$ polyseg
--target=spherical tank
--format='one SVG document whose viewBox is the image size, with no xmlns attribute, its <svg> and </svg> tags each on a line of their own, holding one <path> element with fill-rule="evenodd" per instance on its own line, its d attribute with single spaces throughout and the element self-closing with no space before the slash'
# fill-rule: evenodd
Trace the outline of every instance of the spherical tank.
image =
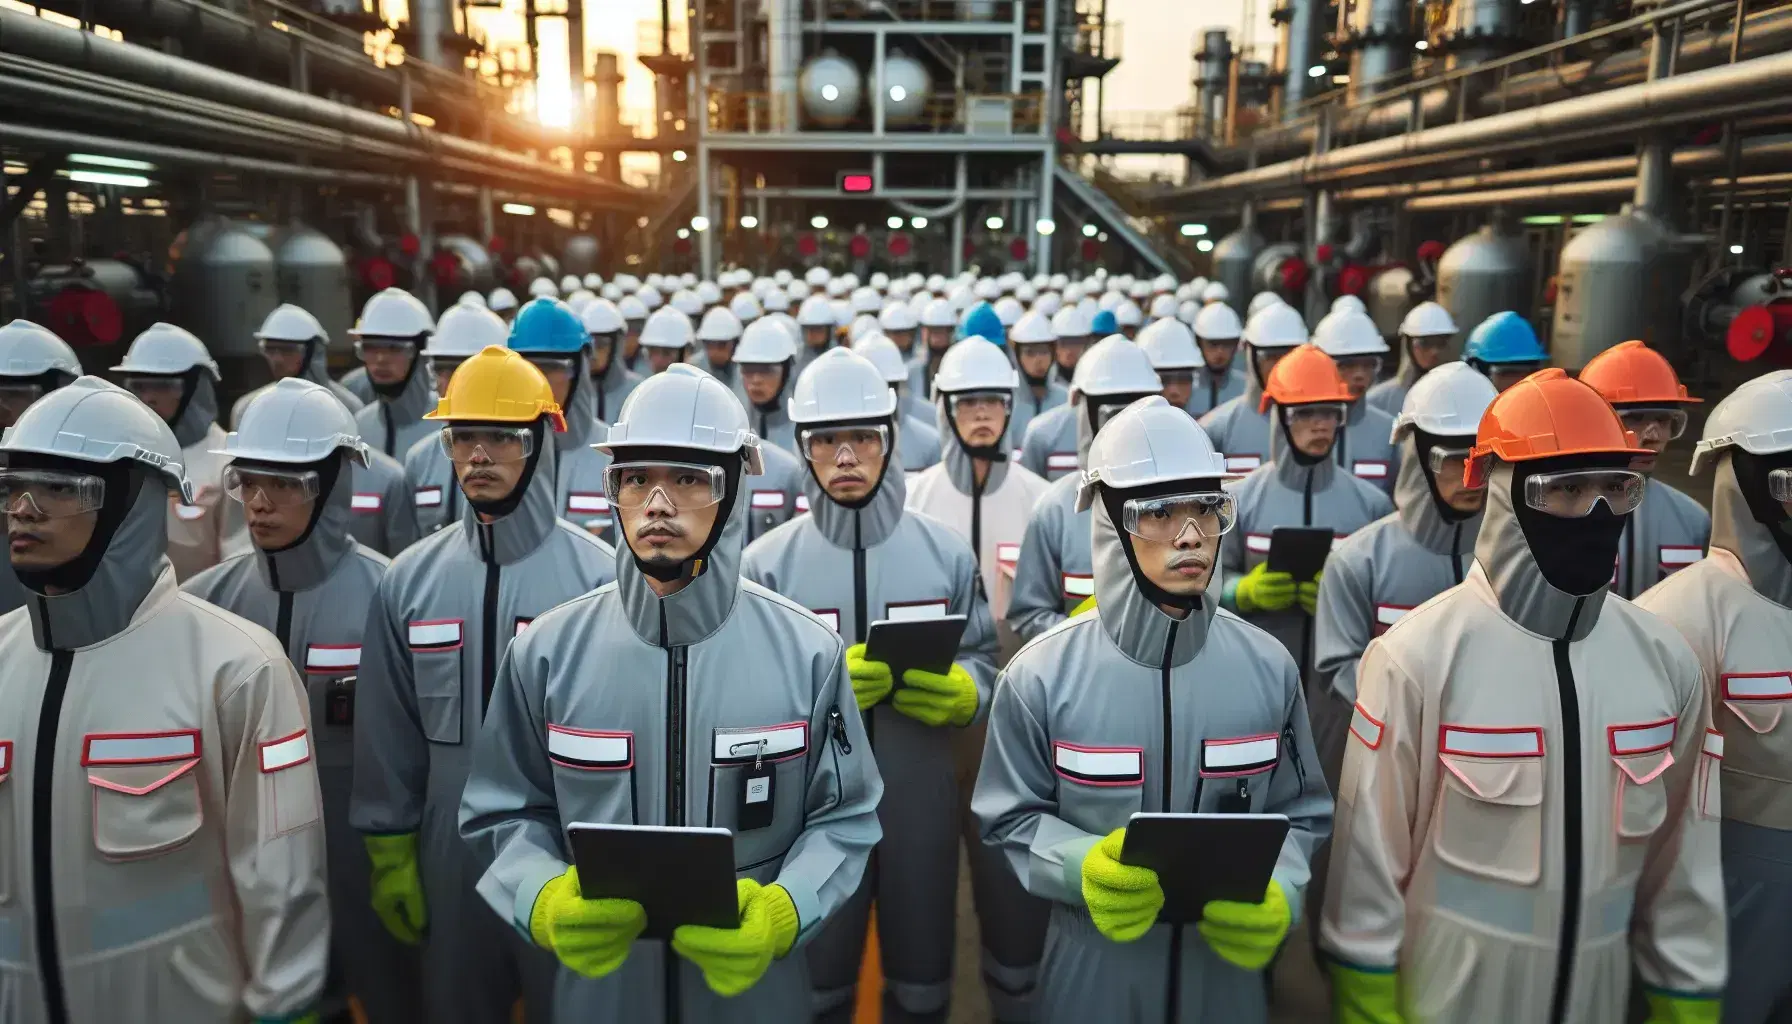
<svg viewBox="0 0 1792 1024">
<path fill-rule="evenodd" d="M 857 68 L 848 60 L 830 51 L 811 59 L 803 68 L 799 77 L 799 90 L 803 111 L 810 120 L 825 127 L 840 127 L 858 115 L 862 90 L 862 78 Z"/>
<path fill-rule="evenodd" d="M 1211 254 L 1211 258 L 1214 277 L 1227 288 L 1231 303 L 1241 312 L 1256 292 L 1252 280 L 1253 264 L 1265 243 L 1263 238 L 1251 227 L 1241 227 L 1216 241 Z"/>
<path fill-rule="evenodd" d="M 1273 291 L 1298 309 L 1305 305 L 1301 299 L 1310 273 L 1305 267 L 1300 244 L 1293 242 L 1279 242 L 1262 247 L 1252 259 L 1249 294 L 1252 298 L 1258 292 Z M 1249 297 L 1243 302 L 1248 305 Z"/>
<path fill-rule="evenodd" d="M 497 272 L 491 254 L 487 248 L 469 236 L 463 235 L 444 235 L 437 239 L 437 249 L 455 256 L 455 278 L 449 283 L 456 293 L 470 289 L 488 292 L 497 285 Z"/>
<path fill-rule="evenodd" d="M 562 252 L 562 262 L 565 273 L 581 276 L 597 271 L 600 249 L 598 241 L 594 236 L 586 234 L 576 234 L 568 237 Z"/>
<path fill-rule="evenodd" d="M 301 306 L 315 316 L 325 329 L 332 347 L 346 348 L 351 344 L 347 332 L 354 320 L 353 299 L 349 271 L 343 251 L 328 236 L 308 226 L 295 223 L 283 232 L 273 251 L 279 300 Z"/>
<path fill-rule="evenodd" d="M 1457 358 L 1469 332 L 1492 313 L 1510 310 L 1527 317 L 1532 313 L 1532 273 L 1528 250 L 1522 237 L 1497 232 L 1492 226 L 1486 226 L 1450 246 L 1438 262 L 1437 301 L 1450 312 L 1459 330 L 1452 342 L 1451 358 Z"/>
<path fill-rule="evenodd" d="M 187 245 L 178 267 L 174 319 L 194 333 L 219 357 L 258 357 L 257 343 L 253 335 L 269 312 L 279 304 L 274 257 L 269 248 L 252 234 L 233 225 L 208 233 L 197 246 Z"/>
<path fill-rule="evenodd" d="M 1400 322 L 1419 300 L 1412 294 L 1414 279 L 1412 272 L 1404 266 L 1394 266 L 1374 276 L 1369 283 L 1366 298 L 1367 310 L 1383 336 L 1391 339 L 1397 336 Z"/>
<path fill-rule="evenodd" d="M 884 68 L 883 93 L 880 99 L 886 124 L 891 127 L 905 127 L 915 124 L 922 116 L 931 86 L 931 79 L 926 67 L 916 60 L 899 51 L 892 51 L 886 58 Z"/>
<path fill-rule="evenodd" d="M 1560 256 L 1552 335 L 1552 355 L 1557 365 L 1577 370 L 1599 352 L 1627 340 L 1640 339 L 1659 350 L 1671 352 L 1681 340 L 1678 298 L 1687 283 L 1673 274 L 1666 253 L 1667 231 L 1657 220 L 1640 214 L 1627 212 L 1598 222 L 1577 233 L 1564 247 Z"/>
</svg>

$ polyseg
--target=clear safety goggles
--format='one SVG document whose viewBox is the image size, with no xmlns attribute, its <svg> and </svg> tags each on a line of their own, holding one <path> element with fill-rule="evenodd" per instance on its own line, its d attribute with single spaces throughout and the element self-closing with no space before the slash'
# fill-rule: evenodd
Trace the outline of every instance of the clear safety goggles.
<svg viewBox="0 0 1792 1024">
<path fill-rule="evenodd" d="M 1236 520 L 1236 503 L 1232 494 L 1224 492 L 1198 492 L 1187 494 L 1127 499 L 1123 506 L 1123 527 L 1128 533 L 1148 542 L 1172 543 L 1192 525 L 1197 536 L 1204 538 L 1216 538 L 1231 530 Z"/>
<path fill-rule="evenodd" d="M 1091 340 L 1088 336 L 1059 338 L 1053 343 L 1057 352 L 1061 354 L 1080 353 L 1086 350 L 1091 344 Z"/>
<path fill-rule="evenodd" d="M 1770 471 L 1768 475 L 1768 487 L 1771 497 L 1775 500 L 1783 502 L 1792 502 L 1792 468 L 1779 468 Z"/>
<path fill-rule="evenodd" d="M 440 436 L 443 450 L 452 462 L 462 464 L 480 460 L 495 463 L 520 461 L 532 455 L 534 450 L 534 433 L 530 427 L 504 427 L 488 425 L 452 425 L 442 429 Z"/>
<path fill-rule="evenodd" d="M 1688 417 L 1685 410 L 1671 407 L 1644 408 L 1618 409 L 1619 416 L 1625 427 L 1635 433 L 1640 440 L 1645 438 L 1668 441 L 1680 438 L 1687 427 Z"/>
<path fill-rule="evenodd" d="M 356 338 L 354 345 L 354 350 L 357 357 L 364 360 L 369 354 L 394 355 L 408 355 L 416 349 L 416 345 L 412 340 L 391 338 Z"/>
<path fill-rule="evenodd" d="M 307 346 L 306 342 L 289 340 L 269 339 L 258 339 L 258 349 L 264 356 L 273 357 L 289 357 L 302 356 Z"/>
<path fill-rule="evenodd" d="M 1471 451 L 1465 448 L 1444 448 L 1435 446 L 1429 449 L 1427 460 L 1431 473 L 1438 478 L 1450 478 L 1458 481 L 1462 479 Z"/>
<path fill-rule="evenodd" d="M 127 375 L 122 380 L 123 386 L 141 399 L 147 402 L 154 398 L 178 398 L 183 392 L 185 385 L 184 377 L 177 376 L 139 375 Z"/>
<path fill-rule="evenodd" d="M 1584 469 L 1528 476 L 1525 482 L 1525 503 L 1533 509 L 1559 518 L 1579 518 L 1589 515 L 1597 503 L 1603 501 L 1613 514 L 1622 515 L 1633 511 L 1641 504 L 1645 491 L 1645 478 L 1640 472 L 1624 469 Z"/>
<path fill-rule="evenodd" d="M 613 350 L 620 337 L 619 333 L 594 333 L 589 335 L 594 351 L 600 353 L 607 353 Z"/>
<path fill-rule="evenodd" d="M 1050 342 L 1027 342 L 1025 343 L 1012 343 L 1016 358 L 1020 359 L 1029 357 L 1048 356 L 1052 353 L 1054 344 Z"/>
<path fill-rule="evenodd" d="M 1498 391 L 1504 391 L 1539 369 L 1542 364 L 1537 362 L 1526 363 L 1486 364 L 1485 372 Z"/>
<path fill-rule="evenodd" d="M 32 518 L 65 518 L 99 510 L 104 503 L 105 483 L 99 476 L 51 470 L 0 469 L 0 505 L 8 515 Z"/>
<path fill-rule="evenodd" d="M 1197 343 L 1203 349 L 1212 349 L 1227 352 L 1234 352 L 1239 347 L 1240 339 L 1236 338 L 1205 338 L 1197 337 Z"/>
<path fill-rule="evenodd" d="M 864 462 L 887 455 L 889 448 L 889 428 L 885 425 L 852 427 L 804 429 L 799 434 L 801 447 L 810 462 L 823 462 L 836 459 L 842 449 L 849 449 L 857 461 Z"/>
<path fill-rule="evenodd" d="M 678 511 L 699 510 L 719 503 L 726 493 L 726 475 L 720 466 L 699 464 L 654 462 L 613 464 L 605 472 L 605 494 L 611 505 L 617 509 L 634 510 L 648 505 L 657 495 Z"/>
<path fill-rule="evenodd" d="M 1165 388 L 1181 385 L 1192 386 L 1194 381 L 1195 373 L 1194 369 L 1158 369 L 1157 373 Z"/>
<path fill-rule="evenodd" d="M 465 361 L 465 357 L 455 356 L 428 356 L 427 361 L 431 375 L 438 377 L 451 377 L 461 364 Z"/>
<path fill-rule="evenodd" d="M 1335 356 L 1334 361 L 1340 373 L 1367 371 L 1370 375 L 1379 376 L 1382 364 L 1382 357 L 1378 355 Z"/>
<path fill-rule="evenodd" d="M 526 356 L 526 360 L 548 378 L 570 378 L 577 368 L 577 357 L 567 357 L 530 354 Z"/>
<path fill-rule="evenodd" d="M 41 385 L 34 383 L 27 384 L 0 384 L 0 409 L 4 409 L 15 418 L 44 394 Z"/>
<path fill-rule="evenodd" d="M 1437 335 L 1422 335 L 1408 336 L 1407 341 L 1414 350 L 1421 350 L 1429 352 L 1441 351 L 1448 346 L 1454 336 L 1449 334 L 1439 334 Z"/>
<path fill-rule="evenodd" d="M 953 393 L 947 395 L 948 409 L 955 417 L 964 417 L 995 416 L 1005 414 L 1010 410 L 1012 401 L 1011 395 L 1000 393 Z"/>
<path fill-rule="evenodd" d="M 1290 423 L 1305 423 L 1316 424 L 1329 422 L 1334 425 L 1343 424 L 1346 414 L 1346 405 L 1341 402 L 1318 402 L 1285 406 Z"/>
<path fill-rule="evenodd" d="M 260 499 L 281 507 L 297 505 L 316 499 L 320 492 L 319 474 L 314 470 L 291 470 L 266 467 L 247 468 L 231 465 L 226 468 L 223 479 L 227 495 L 245 506 Z"/>
</svg>

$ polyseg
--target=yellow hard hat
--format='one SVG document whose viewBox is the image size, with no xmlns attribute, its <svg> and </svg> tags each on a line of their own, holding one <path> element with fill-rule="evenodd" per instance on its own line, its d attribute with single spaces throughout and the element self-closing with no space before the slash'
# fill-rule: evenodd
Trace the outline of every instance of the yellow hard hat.
<svg viewBox="0 0 1792 1024">
<path fill-rule="evenodd" d="M 518 352 L 499 346 L 487 346 L 464 362 L 453 372 L 446 395 L 439 398 L 436 409 L 422 418 L 431 420 L 529 423 L 546 415 L 557 433 L 566 431 L 564 418 L 545 375 Z"/>
</svg>

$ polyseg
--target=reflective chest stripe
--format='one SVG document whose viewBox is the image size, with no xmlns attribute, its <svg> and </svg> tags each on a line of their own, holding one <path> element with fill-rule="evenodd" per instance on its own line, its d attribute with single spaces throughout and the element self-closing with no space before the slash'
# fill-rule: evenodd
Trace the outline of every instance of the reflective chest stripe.
<svg viewBox="0 0 1792 1024">
<path fill-rule="evenodd" d="M 946 616 L 948 609 L 948 601 L 943 599 L 901 602 L 889 602 L 886 606 L 885 618 L 890 621 L 912 621 L 934 619 Z"/>
<path fill-rule="evenodd" d="M 1247 551 L 1259 554 L 1267 554 L 1271 547 L 1271 536 L 1266 534 L 1255 534 L 1247 533 L 1245 539 Z"/>
<path fill-rule="evenodd" d="M 1063 594 L 1068 597 L 1082 598 L 1094 595 L 1094 583 L 1092 574 L 1081 574 L 1063 573 L 1062 578 L 1062 586 Z"/>
<path fill-rule="evenodd" d="M 356 492 L 351 497 L 351 510 L 359 512 L 373 512 L 381 510 L 383 506 L 383 496 L 378 493 Z"/>
<path fill-rule="evenodd" d="M 358 668 L 362 647 L 358 645 L 335 645 L 311 644 L 307 646 L 304 669 L 308 674 L 329 674 Z"/>
<path fill-rule="evenodd" d="M 633 767 L 633 732 L 583 730 L 550 723 L 547 728 L 547 743 L 550 760 L 568 767 L 586 770 L 623 770 Z"/>
<path fill-rule="evenodd" d="M 201 740 L 199 730 L 177 730 L 157 733 L 107 733 L 87 734 L 84 738 L 82 765 L 131 764 L 156 764 L 195 759 L 201 755 Z"/>
<path fill-rule="evenodd" d="M 410 622 L 408 626 L 408 645 L 414 650 L 450 650 L 460 647 L 462 642 L 462 619 L 448 620 L 427 620 Z"/>
<path fill-rule="evenodd" d="M 572 492 L 567 495 L 566 509 L 567 513 L 607 513 L 611 510 L 605 495 L 592 493 Z"/>
<path fill-rule="evenodd" d="M 1353 715 L 1350 727 L 1351 733 L 1371 750 L 1378 750 L 1382 741 L 1384 723 L 1370 715 L 1359 703 L 1353 706 Z"/>
<path fill-rule="evenodd" d="M 10 773 L 11 760 L 13 747 L 13 741 L 0 741 L 0 777 L 4 777 Z"/>
<path fill-rule="evenodd" d="M 298 766 L 310 760 L 308 736 L 303 729 L 286 737 L 261 743 L 258 747 L 261 773 L 267 774 Z"/>
<path fill-rule="evenodd" d="M 716 729 L 713 738 L 712 762 L 716 764 L 767 762 L 784 760 L 804 753 L 807 749 L 807 736 L 808 726 L 806 722 L 793 722 L 763 727 Z"/>
<path fill-rule="evenodd" d="M 837 609 L 813 609 L 812 612 L 838 634 L 840 628 L 840 617 Z"/>
<path fill-rule="evenodd" d="M 1384 633 L 1402 618 L 1411 610 L 1412 606 L 1403 606 L 1379 604 L 1375 606 L 1375 619 L 1373 625 L 1373 634 L 1378 636 Z"/>
<path fill-rule="evenodd" d="M 1677 720 L 1670 718 L 1661 721 L 1631 725 L 1615 725 L 1607 728 L 1611 755 L 1619 756 L 1649 753 L 1666 749 L 1672 746 L 1677 732 Z"/>
<path fill-rule="evenodd" d="M 1224 470 L 1228 473 L 1248 473 L 1258 468 L 1262 463 L 1261 455 L 1254 454 L 1226 454 Z"/>
<path fill-rule="evenodd" d="M 427 487 L 414 490 L 414 504 L 420 508 L 430 508 L 442 506 L 443 500 L 443 489 L 439 487 Z"/>
<path fill-rule="evenodd" d="M 1714 758 L 1721 760 L 1724 755 L 1724 736 L 1715 730 L 1708 729 L 1703 740 L 1703 753 Z"/>
<path fill-rule="evenodd" d="M 1675 545 L 1661 545 L 1659 549 L 1659 565 L 1670 572 L 1698 562 L 1704 557 L 1703 549 L 1695 546 Z"/>
<path fill-rule="evenodd" d="M 1017 563 L 1021 545 L 1014 543 L 997 543 L 995 550 L 995 556 L 997 561 L 1004 564 L 1013 565 Z"/>
<path fill-rule="evenodd" d="M 206 510 L 203 506 L 186 504 L 177 502 L 174 506 L 174 511 L 178 519 L 185 521 L 191 521 L 200 519 L 206 514 Z"/>
<path fill-rule="evenodd" d="M 1045 463 L 1046 468 L 1048 472 L 1069 472 L 1077 469 L 1078 453 L 1074 452 L 1053 452 L 1048 454 Z"/>
<path fill-rule="evenodd" d="M 1543 732 L 1541 727 L 1493 727 L 1485 728 L 1445 725 L 1440 726 L 1439 753 L 1486 757 L 1531 757 L 1542 756 L 1544 752 Z"/>
<path fill-rule="evenodd" d="M 1229 777 L 1256 774 L 1271 769 L 1278 760 L 1279 738 L 1277 734 L 1272 733 L 1245 737 L 1203 740 L 1201 774 L 1205 777 Z"/>
<path fill-rule="evenodd" d="M 1389 462 L 1385 460 L 1353 460 L 1352 473 L 1359 478 L 1370 480 L 1385 480 L 1389 474 L 1390 468 Z"/>
<path fill-rule="evenodd" d="M 756 490 L 751 492 L 750 501 L 750 507 L 759 510 L 780 510 L 786 505 L 786 497 L 785 492 L 778 490 Z"/>
<path fill-rule="evenodd" d="M 1079 782 L 1092 785 L 1122 786 L 1140 784 L 1143 779 L 1143 760 L 1142 747 L 1096 747 L 1076 745 L 1053 741 L 1055 769 L 1060 776 Z"/>
<path fill-rule="evenodd" d="M 1725 701 L 1760 701 L 1792 699 L 1792 673 L 1781 671 L 1775 672 L 1741 673 L 1725 673 L 1720 676 L 1720 691 Z"/>
<path fill-rule="evenodd" d="M 794 505 L 796 511 L 805 513 L 810 511 L 810 506 L 808 498 L 805 494 L 799 494 L 795 496 Z"/>
</svg>

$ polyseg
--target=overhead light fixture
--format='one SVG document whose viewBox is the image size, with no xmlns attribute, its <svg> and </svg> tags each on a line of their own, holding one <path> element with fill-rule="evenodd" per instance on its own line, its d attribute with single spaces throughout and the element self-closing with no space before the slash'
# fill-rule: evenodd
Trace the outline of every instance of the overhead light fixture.
<svg viewBox="0 0 1792 1024">
<path fill-rule="evenodd" d="M 1196 248 L 1203 253 L 1211 251 L 1214 247 L 1214 243 L 1212 240 L 1203 238 L 1196 243 Z"/>
<path fill-rule="evenodd" d="M 753 215 L 750 214 L 739 217 L 739 226 L 744 229 L 750 230 L 758 228 L 759 223 L 758 218 Z"/>
<path fill-rule="evenodd" d="M 682 227 L 676 230 L 676 237 L 682 240 L 690 238 L 690 232 L 688 228 L 682 228 Z"/>
<path fill-rule="evenodd" d="M 909 224 L 911 228 L 918 230 L 925 229 L 929 224 L 928 218 L 920 216 L 910 218 Z"/>
<path fill-rule="evenodd" d="M 71 181 L 84 183 L 139 188 L 151 185 L 150 179 L 144 176 L 112 172 L 76 170 L 68 172 L 67 176 Z"/>
<path fill-rule="evenodd" d="M 1594 214 L 1579 214 L 1575 215 L 1571 218 L 1571 222 L 1575 224 L 1594 224 L 1606 219 L 1607 215 L 1600 213 Z"/>
<path fill-rule="evenodd" d="M 1325 66 L 1321 64 L 1317 64 L 1310 67 L 1308 73 L 1309 77 L 1317 79 L 1325 76 L 1327 70 Z"/>
<path fill-rule="evenodd" d="M 818 214 L 811 218 L 810 222 L 812 227 L 818 230 L 827 228 L 829 224 L 828 217 Z"/>
<path fill-rule="evenodd" d="M 1082 227 L 1082 233 L 1084 237 L 1093 237 L 1097 234 L 1098 228 L 1092 223 L 1085 223 Z"/>
<path fill-rule="evenodd" d="M 1205 236 L 1208 232 L 1208 226 L 1203 223 L 1186 223 L 1180 226 L 1180 234 L 1185 237 L 1196 237 Z"/>
<path fill-rule="evenodd" d="M 1414 49 L 1418 51 L 1426 51 L 1428 48 L 1428 44 L 1427 40 L 1421 39 L 1414 42 Z"/>
<path fill-rule="evenodd" d="M 1099 241 L 1104 242 L 1108 241 L 1108 234 L 1105 232 L 1100 232 L 1097 237 Z"/>
<path fill-rule="evenodd" d="M 680 149 L 673 151 L 672 158 L 674 162 L 683 162 L 687 160 L 688 156 L 685 150 Z"/>
<path fill-rule="evenodd" d="M 1734 244 L 1729 247 L 1729 254 L 1739 256 L 1744 253 L 1744 246 L 1740 244 Z"/>
<path fill-rule="evenodd" d="M 902 217 L 896 215 L 888 216 L 886 221 L 887 227 L 893 230 L 901 228 L 904 222 Z"/>
<path fill-rule="evenodd" d="M 1036 221 L 1035 228 L 1036 232 L 1042 236 L 1050 236 L 1054 234 L 1056 229 L 1055 221 L 1049 218 L 1042 218 Z"/>
<path fill-rule="evenodd" d="M 74 153 L 67 156 L 68 162 L 124 170 L 151 171 L 156 169 L 156 165 L 144 161 L 91 154 Z"/>
<path fill-rule="evenodd" d="M 1522 218 L 1522 224 L 1533 226 L 1552 226 L 1564 224 L 1566 219 L 1560 215 L 1534 215 Z"/>
<path fill-rule="evenodd" d="M 991 216 L 985 220 L 986 228 L 992 231 L 1000 231 L 1004 226 L 1004 220 L 999 216 Z"/>
<path fill-rule="evenodd" d="M 690 224 L 691 229 L 697 232 L 702 232 L 707 230 L 710 226 L 710 221 L 706 216 L 700 215 L 691 217 Z"/>
<path fill-rule="evenodd" d="M 516 203 L 504 203 L 501 207 L 502 212 L 509 214 L 521 216 L 533 216 L 537 212 L 535 207 L 526 204 Z"/>
<path fill-rule="evenodd" d="M 839 98 L 840 93 L 838 87 L 833 84 L 825 84 L 821 90 L 821 95 L 824 100 L 830 102 L 834 101 Z"/>
<path fill-rule="evenodd" d="M 896 85 L 889 88 L 889 97 L 894 102 L 903 102 L 907 96 L 907 90 L 902 85 Z"/>
<path fill-rule="evenodd" d="M 1346 74 L 1333 75 L 1332 80 L 1334 84 L 1348 84 L 1350 81 L 1350 76 Z"/>
</svg>

